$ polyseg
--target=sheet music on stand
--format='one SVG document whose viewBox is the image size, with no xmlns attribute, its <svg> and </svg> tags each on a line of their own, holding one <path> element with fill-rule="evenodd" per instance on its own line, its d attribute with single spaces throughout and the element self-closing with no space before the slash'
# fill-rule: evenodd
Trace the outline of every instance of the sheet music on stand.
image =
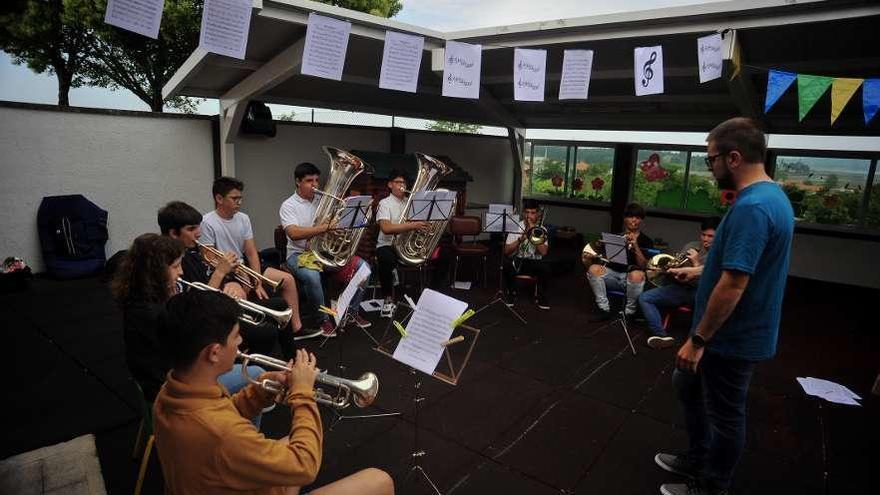
<svg viewBox="0 0 880 495">
<path fill-rule="evenodd" d="M 484 231 L 492 233 L 522 233 L 521 221 L 520 216 L 513 213 L 513 206 L 504 204 L 490 204 L 489 209 L 484 218 Z"/>
<path fill-rule="evenodd" d="M 604 245 L 606 258 L 612 263 L 616 263 L 624 265 L 628 264 L 628 258 L 626 246 L 626 237 L 621 235 L 606 233 L 602 233 L 602 241 Z"/>
<path fill-rule="evenodd" d="M 336 225 L 336 229 L 349 229 L 360 228 L 366 226 L 370 208 L 372 203 L 372 197 L 367 195 L 361 195 L 344 198 L 345 204 L 341 215 Z"/>
<path fill-rule="evenodd" d="M 445 221 L 451 217 L 453 203 L 456 197 L 457 191 L 437 190 L 435 191 L 420 191 L 413 193 L 410 204 L 410 208 L 407 213 L 406 219 L 412 221 Z"/>
<path fill-rule="evenodd" d="M 410 303 L 400 302 L 396 311 L 406 311 L 400 321 L 392 319 L 375 350 L 412 368 L 452 385 L 456 385 L 466 367 L 481 330 L 465 324 L 454 324 L 467 307 L 466 303 L 429 289 L 425 289 L 414 308 Z M 400 332 L 395 323 L 401 326 L 405 333 Z"/>
</svg>

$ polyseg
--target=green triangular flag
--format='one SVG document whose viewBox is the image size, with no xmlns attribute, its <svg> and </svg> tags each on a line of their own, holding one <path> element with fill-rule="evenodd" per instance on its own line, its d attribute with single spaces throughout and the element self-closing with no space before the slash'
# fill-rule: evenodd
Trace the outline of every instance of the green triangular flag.
<svg viewBox="0 0 880 495">
<path fill-rule="evenodd" d="M 817 76 L 798 74 L 797 78 L 798 88 L 799 110 L 799 121 L 801 121 L 822 95 L 826 92 L 833 82 L 834 77 Z"/>
</svg>

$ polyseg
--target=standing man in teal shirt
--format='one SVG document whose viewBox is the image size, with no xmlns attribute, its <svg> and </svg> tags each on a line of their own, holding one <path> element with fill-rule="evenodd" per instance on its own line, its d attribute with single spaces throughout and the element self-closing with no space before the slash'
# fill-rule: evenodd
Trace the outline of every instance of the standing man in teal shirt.
<svg viewBox="0 0 880 495">
<path fill-rule="evenodd" d="M 709 132 L 706 162 L 721 188 L 738 190 L 737 199 L 720 224 L 700 278 L 695 301 L 694 322 L 690 337 L 676 354 L 673 384 L 684 411 L 689 440 L 689 451 L 680 455 L 659 453 L 654 460 L 662 469 L 688 477 L 687 484 L 665 484 L 660 487 L 664 495 L 726 494 L 745 444 L 746 399 L 755 364 L 775 355 L 794 224 L 794 213 L 786 195 L 765 171 L 766 137 L 753 120 L 733 117 Z"/>
</svg>

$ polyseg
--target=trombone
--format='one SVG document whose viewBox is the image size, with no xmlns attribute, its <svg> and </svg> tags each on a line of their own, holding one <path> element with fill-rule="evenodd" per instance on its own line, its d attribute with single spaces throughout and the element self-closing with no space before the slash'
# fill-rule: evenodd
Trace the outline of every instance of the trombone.
<svg viewBox="0 0 880 495">
<path fill-rule="evenodd" d="M 546 207 L 541 210 L 541 216 L 538 225 L 528 230 L 528 240 L 532 245 L 537 246 L 544 244 L 547 240 L 548 233 L 547 229 L 543 226 L 547 210 L 550 208 Z"/>
<path fill-rule="evenodd" d="M 252 279 L 258 279 L 269 286 L 276 291 L 282 282 L 276 282 L 266 277 L 254 270 L 248 267 L 239 259 L 233 270 L 234 278 L 250 289 L 255 288 Z M 219 259 L 223 257 L 224 253 L 215 248 L 196 241 L 196 244 L 203 250 L 202 255 L 206 263 L 216 268 L 219 262 Z"/>
<path fill-rule="evenodd" d="M 244 299 L 235 299 L 243 311 L 239 317 L 241 321 L 257 326 L 262 324 L 268 319 L 272 319 L 279 328 L 284 328 L 288 323 L 292 316 L 292 310 L 288 309 L 284 311 L 273 310 Z M 201 282 L 190 282 L 178 277 L 179 282 L 193 289 L 221 292 L 219 290 Z"/>
<path fill-rule="evenodd" d="M 320 388 L 315 388 L 315 401 L 339 409 L 347 408 L 352 402 L 359 408 L 364 408 L 373 403 L 377 396 L 379 383 L 376 375 L 371 372 L 366 372 L 357 380 L 350 380 L 329 375 L 326 371 L 319 371 L 316 377 L 316 382 L 336 388 L 338 392 L 334 395 L 326 393 Z M 257 385 L 274 394 L 281 394 L 286 392 L 286 387 L 277 381 L 268 379 L 258 380 L 250 376 L 247 370 L 249 364 L 253 363 L 269 369 L 289 372 L 291 369 L 285 361 L 261 354 L 246 354 L 238 351 L 236 356 L 242 360 L 242 375 L 249 383 Z"/>
</svg>

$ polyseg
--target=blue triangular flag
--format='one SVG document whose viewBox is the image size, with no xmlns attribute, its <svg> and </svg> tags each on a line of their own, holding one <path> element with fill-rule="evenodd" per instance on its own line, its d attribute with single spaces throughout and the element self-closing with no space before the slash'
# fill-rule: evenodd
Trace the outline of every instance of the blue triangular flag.
<svg viewBox="0 0 880 495">
<path fill-rule="evenodd" d="M 868 79 L 864 81 L 862 89 L 863 93 L 863 108 L 865 120 L 865 125 L 868 125 L 878 111 L 878 105 L 880 105 L 880 79 Z"/>
<path fill-rule="evenodd" d="M 778 100 L 797 78 L 797 74 L 783 71 L 769 70 L 767 90 L 765 102 L 765 113 L 767 113 L 770 109 Z"/>
</svg>

